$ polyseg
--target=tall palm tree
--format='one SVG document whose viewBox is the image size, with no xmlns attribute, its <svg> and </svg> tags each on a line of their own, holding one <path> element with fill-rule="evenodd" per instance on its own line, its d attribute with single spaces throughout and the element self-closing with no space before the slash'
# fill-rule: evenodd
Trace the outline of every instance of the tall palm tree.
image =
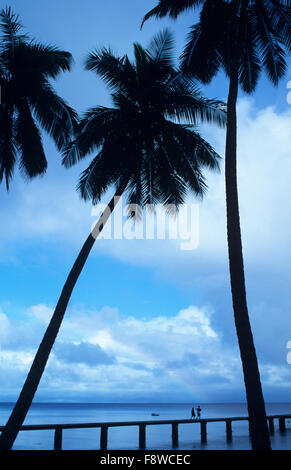
<svg viewBox="0 0 291 470">
<path fill-rule="evenodd" d="M 22 27 L 17 16 L 9 8 L 0 12 L 0 28 L 2 33 L 0 40 L 0 77 L 1 93 L 0 116 L 0 183 L 5 179 L 7 191 L 9 189 L 16 163 L 18 158 L 19 167 L 24 177 L 30 179 L 45 172 L 47 167 L 47 161 L 43 147 L 40 128 L 45 130 L 53 139 L 59 150 L 63 149 L 72 137 L 76 121 L 76 114 L 56 93 L 49 81 L 53 79 L 63 71 L 70 71 L 72 59 L 71 53 L 30 40 L 28 36 L 20 33 Z"/>
<path fill-rule="evenodd" d="M 291 0 L 196 0 L 159 0 L 159 4 L 145 16 L 143 22 L 152 16 L 161 17 L 168 15 L 175 18 L 184 10 L 202 5 L 199 22 L 191 28 L 186 46 L 182 56 L 182 68 L 184 72 L 191 73 L 205 83 L 209 83 L 221 67 L 229 79 L 229 88 L 227 106 L 227 123 L 225 161 L 225 173 L 228 249 L 231 286 L 235 323 L 243 369 L 248 408 L 251 440 L 254 449 L 269 449 L 270 445 L 265 408 L 257 359 L 249 317 L 247 304 L 238 201 L 237 176 L 237 124 L 236 107 L 239 85 L 248 93 L 254 92 L 261 72 L 264 68 L 270 80 L 276 85 L 286 70 L 285 54 L 291 49 Z"/>
<path fill-rule="evenodd" d="M 78 135 L 64 154 L 64 164 L 69 167 L 92 151 L 98 152 L 88 167 L 80 176 L 78 188 L 82 197 L 97 203 L 109 187 L 115 187 L 115 193 L 108 206 L 85 242 L 68 276 L 51 320 L 36 355 L 18 400 L 3 432 L 0 438 L 0 449 L 11 448 L 34 396 L 65 313 L 71 294 L 96 239 L 101 231 L 122 194 L 126 192 L 128 203 L 141 205 L 161 203 L 178 207 L 182 204 L 189 187 L 195 195 L 203 196 L 206 186 L 202 171 L 204 167 L 212 169 L 218 169 L 219 157 L 212 147 L 200 136 L 196 129 L 197 121 L 212 122 L 224 126 L 226 115 L 223 103 L 213 100 L 208 100 L 202 96 L 193 80 L 178 78 L 173 62 L 173 39 L 169 31 L 166 30 L 154 38 L 148 48 L 144 49 L 140 44 L 134 44 L 134 59 L 132 63 L 127 56 L 117 57 L 108 48 L 90 53 L 85 67 L 95 72 L 104 80 L 112 92 L 113 108 L 98 106 L 89 110 L 81 121 Z"/>
</svg>

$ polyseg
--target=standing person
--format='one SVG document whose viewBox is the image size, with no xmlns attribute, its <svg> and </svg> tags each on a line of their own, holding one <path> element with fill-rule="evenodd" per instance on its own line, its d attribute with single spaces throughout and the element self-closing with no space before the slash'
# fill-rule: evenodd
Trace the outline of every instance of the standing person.
<svg viewBox="0 0 291 470">
<path fill-rule="evenodd" d="M 200 419 L 201 415 L 201 408 L 199 404 L 196 411 L 197 411 L 197 419 Z"/>
<path fill-rule="evenodd" d="M 191 412 L 191 419 L 195 419 L 196 418 L 195 411 L 194 407 L 192 407 Z"/>
</svg>

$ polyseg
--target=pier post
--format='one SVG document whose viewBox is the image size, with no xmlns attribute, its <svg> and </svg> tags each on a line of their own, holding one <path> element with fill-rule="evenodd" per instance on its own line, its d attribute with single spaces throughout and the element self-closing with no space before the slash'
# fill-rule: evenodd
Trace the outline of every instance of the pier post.
<svg viewBox="0 0 291 470">
<path fill-rule="evenodd" d="M 282 432 L 286 431 L 286 426 L 285 419 L 284 417 L 280 417 L 279 420 L 279 428 L 280 432 Z"/>
<path fill-rule="evenodd" d="M 274 418 L 270 417 L 268 417 L 269 431 L 269 432 L 272 436 L 274 433 Z"/>
<path fill-rule="evenodd" d="M 108 438 L 108 427 L 106 426 L 101 426 L 100 441 L 100 449 L 103 450 L 107 450 Z"/>
<path fill-rule="evenodd" d="M 62 450 L 62 429 L 61 427 L 57 427 L 55 428 L 54 439 L 54 450 Z"/>
<path fill-rule="evenodd" d="M 227 442 L 232 442 L 232 421 L 228 419 L 226 421 L 226 436 Z"/>
<path fill-rule="evenodd" d="M 178 423 L 172 423 L 172 446 L 174 447 L 178 447 Z"/>
<path fill-rule="evenodd" d="M 200 422 L 201 426 L 201 443 L 206 443 L 207 441 L 207 428 L 206 430 L 207 421 L 202 421 Z"/>
<path fill-rule="evenodd" d="M 146 425 L 142 424 L 140 424 L 139 427 L 139 449 L 145 449 L 146 445 Z"/>
</svg>

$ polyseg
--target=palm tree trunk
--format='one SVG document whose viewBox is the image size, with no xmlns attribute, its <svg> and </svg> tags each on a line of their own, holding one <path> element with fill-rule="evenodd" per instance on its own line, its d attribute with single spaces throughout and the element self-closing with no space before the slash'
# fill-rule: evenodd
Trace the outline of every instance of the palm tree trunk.
<svg viewBox="0 0 291 470">
<path fill-rule="evenodd" d="M 121 183 L 106 209 L 85 242 L 67 278 L 54 312 L 35 357 L 21 392 L 7 423 L 0 437 L 0 450 L 9 450 L 11 449 L 23 423 L 37 389 L 48 360 L 50 353 L 55 341 L 73 290 L 96 239 L 99 234 L 102 230 L 110 215 L 114 209 L 120 197 L 125 190 L 127 185 L 127 181 Z"/>
<path fill-rule="evenodd" d="M 234 316 L 244 377 L 249 418 L 249 429 L 253 449 L 270 449 L 270 442 L 265 407 L 260 378 L 258 364 L 248 312 L 245 282 L 242 247 L 239 210 L 237 180 L 237 127 L 236 106 L 238 91 L 238 71 L 234 66 L 230 76 L 227 116 L 227 128 L 225 162 L 226 204 L 227 216 L 227 232 L 230 276 Z"/>
</svg>

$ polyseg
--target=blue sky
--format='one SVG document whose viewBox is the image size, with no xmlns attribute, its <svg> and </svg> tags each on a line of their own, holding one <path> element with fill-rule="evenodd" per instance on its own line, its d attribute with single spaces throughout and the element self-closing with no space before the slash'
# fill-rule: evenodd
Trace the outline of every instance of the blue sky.
<svg viewBox="0 0 291 470">
<path fill-rule="evenodd" d="M 182 251 L 177 240 L 98 240 L 75 289 L 62 327 L 35 399 L 45 401 L 239 401 L 244 400 L 244 388 L 233 320 L 227 266 L 223 169 L 221 173 L 208 175 L 209 190 L 204 202 L 199 204 L 199 245 L 194 251 Z M 291 108 L 287 101 L 287 83 L 291 78 L 290 70 L 276 89 L 263 77 L 256 92 L 250 97 L 240 93 L 238 106 L 239 126 L 239 181 L 242 227 L 249 307 L 266 400 L 271 401 L 290 401 L 291 367 L 286 360 L 286 344 L 291 338 L 290 301 L 290 243 L 291 227 L 289 215 Z M 89 158 L 70 170 L 61 167 L 61 157 L 50 140 L 43 136 L 49 163 L 47 175 L 27 184 L 16 171 L 9 195 L 0 187 L 0 212 L 1 222 L 0 247 L 0 400 L 16 399 L 69 270 L 93 222 L 90 203 L 81 202 L 75 190 L 79 174 L 89 162 Z M 41 42 L 53 44 L 71 52 L 75 61 L 72 72 L 63 74 L 54 84 L 59 93 L 80 113 L 97 104 L 110 105 L 109 95 L 103 84 L 94 74 L 84 71 L 83 64 L 87 53 L 99 45 L 111 46 L 118 54 L 131 53 L 133 41 L 147 45 L 151 37 L 168 26 L 175 34 L 177 58 L 182 50 L 188 28 L 197 16 L 192 12 L 182 15 L 177 22 L 149 20 L 140 31 L 141 18 L 156 1 L 110 0 L 106 2 L 71 0 L 43 2 L 17 0 L 8 3 L 20 17 L 26 31 Z M 227 80 L 220 74 L 209 86 L 201 88 L 209 97 L 227 99 Z M 201 131 L 222 156 L 224 152 L 224 131 L 214 127 L 203 127 Z M 197 202 L 189 198 L 188 204 Z"/>
</svg>

